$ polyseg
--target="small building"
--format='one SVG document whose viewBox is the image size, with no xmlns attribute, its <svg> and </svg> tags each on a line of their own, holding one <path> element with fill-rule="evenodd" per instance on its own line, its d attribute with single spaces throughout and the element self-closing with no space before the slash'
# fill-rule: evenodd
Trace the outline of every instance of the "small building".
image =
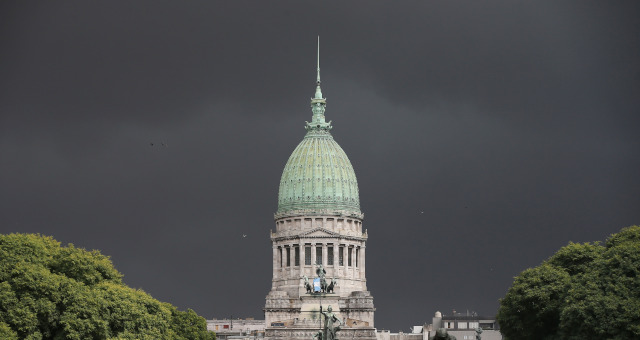
<svg viewBox="0 0 640 340">
<path fill-rule="evenodd" d="M 376 339 L 378 340 L 428 340 L 428 334 L 426 339 L 425 339 L 425 335 L 422 331 L 422 326 L 416 326 L 420 328 L 419 330 L 414 329 L 411 333 L 405 333 L 401 331 L 397 333 L 392 333 L 387 330 L 376 330 Z"/>
<path fill-rule="evenodd" d="M 215 332 L 218 339 L 248 339 L 263 338 L 265 329 L 265 320 L 256 320 L 252 318 L 248 318 L 244 319 L 217 319 L 207 320 L 207 330 Z"/>
<path fill-rule="evenodd" d="M 499 330 L 499 326 L 494 317 L 480 316 L 474 313 L 468 314 L 454 314 L 450 316 L 443 315 L 438 310 L 435 314 L 432 320 L 432 324 L 427 327 L 428 331 L 427 339 L 432 336 L 434 336 L 436 331 L 440 328 L 446 329 L 448 333 L 454 336 L 459 340 L 475 340 L 477 335 L 476 330 L 478 328 L 482 329 L 481 336 L 482 340 L 502 340 L 502 336 Z"/>
</svg>

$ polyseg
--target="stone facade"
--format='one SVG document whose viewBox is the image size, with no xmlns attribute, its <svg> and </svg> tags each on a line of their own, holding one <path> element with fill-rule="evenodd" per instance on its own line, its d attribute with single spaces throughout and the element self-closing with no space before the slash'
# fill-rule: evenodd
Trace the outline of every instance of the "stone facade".
<svg viewBox="0 0 640 340">
<path fill-rule="evenodd" d="M 312 340 L 314 336 L 318 331 L 318 328 L 313 329 L 309 328 L 302 329 L 298 329 L 294 327 L 281 328 L 283 329 L 273 328 L 268 328 L 265 334 L 265 338 L 272 339 L 278 339 Z M 376 334 L 375 329 L 371 328 L 362 329 L 350 328 L 343 328 L 339 333 L 338 338 L 343 339 L 376 339 Z"/>
<path fill-rule="evenodd" d="M 265 324 L 265 320 L 255 320 L 251 318 L 246 319 L 217 319 L 207 320 L 207 330 L 215 332 L 218 339 L 227 339 L 228 337 L 247 336 L 252 336 L 256 337 L 264 336 Z"/>
<path fill-rule="evenodd" d="M 330 306 L 343 322 L 343 329 L 339 332 L 340 336 L 364 338 L 375 338 L 373 298 L 366 288 L 365 255 L 367 232 L 362 230 L 362 223 L 361 219 L 351 217 L 318 215 L 295 216 L 276 219 L 276 232 L 272 232 L 273 262 L 272 288 L 266 299 L 265 310 L 266 331 L 264 335 L 268 338 L 297 339 L 311 339 L 321 326 L 320 309 Z M 322 264 L 326 272 L 327 282 L 334 278 L 337 282 L 332 293 L 308 293 L 304 285 L 304 275 L 311 280 L 316 276 L 317 264 Z"/>
<path fill-rule="evenodd" d="M 333 292 L 346 297 L 352 291 L 366 291 L 365 266 L 365 255 L 367 232 L 362 230 L 362 223 L 359 219 L 330 216 L 306 216 L 293 218 L 287 217 L 276 220 L 276 232 L 271 234 L 273 250 L 273 267 L 272 290 L 286 291 L 292 297 L 296 298 L 304 295 L 306 291 L 303 285 L 303 275 L 311 279 L 316 276 L 316 265 L 322 264 L 326 272 L 327 279 L 335 278 L 339 281 Z"/>
</svg>

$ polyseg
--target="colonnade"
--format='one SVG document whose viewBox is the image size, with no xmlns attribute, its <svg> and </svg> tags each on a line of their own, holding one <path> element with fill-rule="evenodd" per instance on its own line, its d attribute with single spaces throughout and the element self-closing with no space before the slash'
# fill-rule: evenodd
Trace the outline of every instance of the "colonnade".
<svg viewBox="0 0 640 340">
<path fill-rule="evenodd" d="M 335 243 L 327 242 L 319 243 L 301 241 L 297 243 L 281 243 L 273 245 L 274 277 L 278 277 L 282 278 L 286 276 L 299 278 L 302 274 L 311 277 L 315 276 L 315 269 L 317 265 L 322 264 L 327 271 L 327 276 L 332 276 L 350 278 L 365 278 L 365 245 L 358 243 Z"/>
</svg>

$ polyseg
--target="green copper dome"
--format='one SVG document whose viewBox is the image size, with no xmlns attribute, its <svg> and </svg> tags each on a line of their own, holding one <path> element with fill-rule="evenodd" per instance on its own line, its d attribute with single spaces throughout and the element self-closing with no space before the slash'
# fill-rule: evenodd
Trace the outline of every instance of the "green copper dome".
<svg viewBox="0 0 640 340">
<path fill-rule="evenodd" d="M 359 196 L 356 176 L 350 161 L 344 151 L 335 141 L 329 131 L 332 129 L 331 122 L 326 122 L 324 114 L 326 105 L 326 99 L 322 97 L 320 86 L 319 67 L 315 97 L 310 100 L 313 114 L 312 121 L 306 123 L 307 134 L 295 149 L 289 158 L 285 166 L 280 183 L 276 218 L 297 215 L 313 215 L 326 214 L 352 216 L 362 218 L 359 201 Z"/>
<path fill-rule="evenodd" d="M 347 156 L 343 150 L 335 141 L 327 129 L 311 128 L 290 156 L 285 166 L 280 182 L 277 215 L 299 215 L 313 213 L 318 214 L 361 215 L 357 182 L 354 170 Z"/>
</svg>

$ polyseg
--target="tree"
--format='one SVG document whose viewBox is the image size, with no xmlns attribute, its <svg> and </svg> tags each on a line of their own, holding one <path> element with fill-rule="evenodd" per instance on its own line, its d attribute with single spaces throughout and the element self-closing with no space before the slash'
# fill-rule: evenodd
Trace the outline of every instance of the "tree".
<svg viewBox="0 0 640 340">
<path fill-rule="evenodd" d="M 179 334 L 183 337 L 178 340 L 204 339 L 208 339 L 207 336 L 212 333 L 206 330 L 206 321 L 201 317 L 196 314 L 193 310 L 189 309 L 186 311 L 180 311 L 175 308 L 172 308 L 172 320 L 171 329 L 177 334 Z"/>
<path fill-rule="evenodd" d="M 17 333 L 10 328 L 9 325 L 3 322 L 0 322 L 0 339 L 9 340 L 18 340 Z"/>
<path fill-rule="evenodd" d="M 88 251 L 69 245 L 64 247 L 52 238 L 31 234 L 0 235 L 0 338 L 5 339 L 158 339 L 215 339 L 215 334 L 206 330 L 206 321 L 191 310 L 184 312 L 169 304 L 157 301 L 141 290 L 129 288 L 122 283 L 122 274 L 115 269 L 109 258 L 96 251 Z"/>
<path fill-rule="evenodd" d="M 516 277 L 512 286 L 501 300 L 497 318 L 505 339 L 639 339 L 640 333 L 640 226 L 631 226 L 610 237 L 603 246 L 598 243 L 570 244 L 564 247 L 538 267 L 526 270 Z"/>
<path fill-rule="evenodd" d="M 457 340 L 455 336 L 448 334 L 447 330 L 444 328 L 439 328 L 434 336 L 430 337 L 430 340 Z"/>
</svg>

